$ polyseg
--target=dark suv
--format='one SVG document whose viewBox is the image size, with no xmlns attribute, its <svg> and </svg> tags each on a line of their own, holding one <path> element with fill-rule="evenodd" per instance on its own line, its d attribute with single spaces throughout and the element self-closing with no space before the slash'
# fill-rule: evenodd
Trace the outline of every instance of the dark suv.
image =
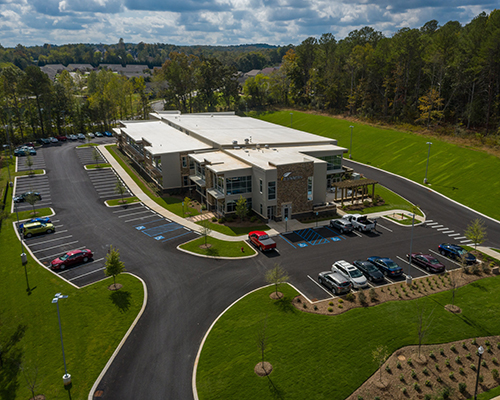
<svg viewBox="0 0 500 400">
<path fill-rule="evenodd" d="M 438 246 L 439 253 L 442 255 L 457 261 L 460 262 L 463 256 L 467 264 L 472 264 L 476 263 L 476 257 L 472 254 L 468 252 L 459 245 L 446 243 L 443 243 Z"/>
<path fill-rule="evenodd" d="M 319 273 L 318 282 L 328 288 L 337 295 L 349 293 L 352 287 L 352 283 L 348 280 L 341 274 L 338 272 L 326 271 Z"/>
</svg>

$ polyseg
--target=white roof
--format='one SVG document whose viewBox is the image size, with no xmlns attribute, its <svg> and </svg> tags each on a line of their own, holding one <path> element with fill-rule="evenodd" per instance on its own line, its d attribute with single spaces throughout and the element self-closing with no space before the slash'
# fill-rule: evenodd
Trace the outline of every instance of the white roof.
<svg viewBox="0 0 500 400">
<path fill-rule="evenodd" d="M 142 122 L 127 123 L 125 128 L 121 127 L 120 129 L 137 142 L 145 140 L 153 145 L 151 146 L 145 146 L 145 149 L 154 155 L 170 153 L 184 152 L 207 149 L 211 149 L 212 147 L 191 136 L 188 135 L 160 121 L 146 121 Z"/>
<path fill-rule="evenodd" d="M 180 126 L 216 144 L 223 146 L 233 146 L 233 141 L 237 141 L 240 146 L 245 144 L 245 139 L 249 139 L 251 145 L 260 144 L 278 145 L 323 144 L 337 144 L 336 140 L 319 136 L 298 130 L 274 124 L 258 119 L 225 114 L 181 114 L 163 113 L 159 112 L 156 116 Z"/>
<path fill-rule="evenodd" d="M 221 151 L 215 151 L 213 152 L 200 153 L 193 155 L 189 155 L 193 158 L 200 162 L 207 162 L 206 167 L 216 173 L 235 170 L 248 169 L 252 167 L 250 164 L 243 162 L 235 158 L 228 154 Z"/>
</svg>

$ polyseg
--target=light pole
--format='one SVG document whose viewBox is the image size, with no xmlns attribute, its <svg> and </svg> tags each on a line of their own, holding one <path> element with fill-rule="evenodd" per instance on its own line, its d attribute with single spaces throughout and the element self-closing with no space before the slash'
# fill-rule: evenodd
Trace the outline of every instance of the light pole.
<svg viewBox="0 0 500 400">
<path fill-rule="evenodd" d="M 290 126 L 292 129 L 293 121 L 293 113 L 290 113 L 291 121 Z"/>
<path fill-rule="evenodd" d="M 428 142 L 426 143 L 428 146 L 428 154 L 426 166 L 425 178 L 424 179 L 424 184 L 426 184 L 428 183 L 427 179 L 428 167 L 429 163 L 430 151 L 432 143 L 433 142 Z"/>
<path fill-rule="evenodd" d="M 354 126 L 351 125 L 350 127 L 351 133 L 350 140 L 349 155 L 349 159 L 352 159 L 352 144 L 353 134 L 353 130 Z"/>
<path fill-rule="evenodd" d="M 474 396 L 474 400 L 478 399 L 477 398 L 477 392 L 479 380 L 481 363 L 481 359 L 484 352 L 484 348 L 481 346 L 480 346 L 477 351 L 479 356 L 477 372 L 475 389 Z"/>
<path fill-rule="evenodd" d="M 63 378 L 64 385 L 67 385 L 71 383 L 71 376 L 72 375 L 68 374 L 66 365 L 64 349 L 62 332 L 60 315 L 59 306 L 59 299 L 67 298 L 69 296 L 65 295 L 60 294 L 62 293 L 57 293 L 52 300 L 52 303 L 54 303 L 57 305 L 57 309 L 59 325 L 60 334 L 62 350 L 63 359 L 65 371 L 65 375 L 64 373 Z"/>
<path fill-rule="evenodd" d="M 406 281 L 407 285 L 411 286 L 412 284 L 412 276 L 410 275 L 410 271 L 412 259 L 412 247 L 413 235 L 415 216 L 415 212 L 413 212 L 412 225 L 411 233 L 410 248 L 409 258 L 408 273 L 406 277 Z"/>
</svg>

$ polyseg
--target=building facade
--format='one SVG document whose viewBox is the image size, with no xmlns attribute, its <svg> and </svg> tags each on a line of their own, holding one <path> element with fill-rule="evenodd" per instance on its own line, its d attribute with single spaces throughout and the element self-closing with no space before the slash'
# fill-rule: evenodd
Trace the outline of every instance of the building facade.
<svg viewBox="0 0 500 400">
<path fill-rule="evenodd" d="M 122 121 L 116 131 L 120 148 L 164 191 L 184 189 L 194 189 L 200 199 L 209 209 L 221 215 L 231 214 L 235 211 L 236 203 L 241 197 L 245 198 L 250 209 L 265 219 L 279 219 L 290 218 L 294 215 L 328 210 L 337 207 L 327 199 L 333 183 L 340 181 L 343 173 L 342 158 L 347 149 L 337 146 L 336 140 L 269 123 L 261 120 L 237 116 L 232 113 L 183 114 L 179 112 L 150 113 L 150 121 Z"/>
</svg>

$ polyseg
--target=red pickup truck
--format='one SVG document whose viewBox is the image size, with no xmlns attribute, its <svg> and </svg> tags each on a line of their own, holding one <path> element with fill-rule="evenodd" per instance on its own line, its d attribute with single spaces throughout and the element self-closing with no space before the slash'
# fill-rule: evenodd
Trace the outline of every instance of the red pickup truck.
<svg viewBox="0 0 500 400">
<path fill-rule="evenodd" d="M 253 231 L 248 234 L 248 238 L 250 242 L 251 242 L 258 248 L 262 251 L 267 251 L 271 250 L 276 249 L 276 244 L 265 232 L 261 231 Z"/>
</svg>

